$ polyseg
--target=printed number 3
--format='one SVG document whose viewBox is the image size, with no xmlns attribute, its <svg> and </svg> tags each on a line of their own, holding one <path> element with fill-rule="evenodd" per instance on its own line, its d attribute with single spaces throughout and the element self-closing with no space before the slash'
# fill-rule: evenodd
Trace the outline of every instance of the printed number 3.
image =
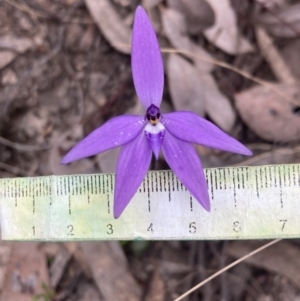
<svg viewBox="0 0 300 301">
<path fill-rule="evenodd" d="M 107 234 L 113 234 L 113 228 L 112 224 L 108 224 L 107 226 L 108 230 L 107 229 Z"/>
</svg>

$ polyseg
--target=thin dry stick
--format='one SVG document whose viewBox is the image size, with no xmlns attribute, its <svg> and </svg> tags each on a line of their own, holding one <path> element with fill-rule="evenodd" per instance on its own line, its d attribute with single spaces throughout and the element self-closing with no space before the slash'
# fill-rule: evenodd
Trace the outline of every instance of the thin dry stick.
<svg viewBox="0 0 300 301">
<path fill-rule="evenodd" d="M 276 239 L 253 251 L 237 260 L 227 266 L 214 274 L 203 281 L 179 297 L 174 300 L 175 301 L 179 301 L 186 297 L 193 292 L 221 274 L 226 271 L 235 266 L 241 262 L 254 255 L 271 246 L 280 241 L 282 239 Z"/>
<path fill-rule="evenodd" d="M 260 160 L 262 160 L 270 157 L 276 155 L 288 156 L 295 155 L 300 152 L 300 146 L 298 146 L 291 149 L 284 148 L 280 148 L 272 151 L 268 151 L 258 155 L 245 160 L 239 163 L 231 165 L 233 166 L 239 166 L 248 165 L 252 165 Z"/>
<path fill-rule="evenodd" d="M 33 10 L 27 5 L 16 3 L 14 1 L 8 0 L 4 0 L 4 1 L 12 6 L 13 6 L 18 9 L 25 12 L 30 14 L 36 18 L 37 20 L 37 17 L 44 17 L 44 16 Z"/>
<path fill-rule="evenodd" d="M 161 48 L 161 51 L 167 53 L 176 53 L 183 54 L 192 58 L 196 58 L 230 70 L 242 75 L 242 76 L 268 88 L 275 93 L 290 103 L 292 103 L 297 106 L 299 105 L 297 102 L 292 99 L 288 98 L 272 84 L 253 76 L 247 72 L 246 72 L 228 64 L 224 62 L 212 59 L 207 58 L 200 55 L 197 55 L 187 51 L 182 50 L 178 50 L 170 48 Z"/>
<path fill-rule="evenodd" d="M 7 146 L 22 152 L 30 152 L 46 150 L 52 147 L 45 145 L 27 145 L 11 141 L 7 139 L 0 136 L 0 144 Z"/>
<path fill-rule="evenodd" d="M 293 85 L 297 83 L 297 79 L 293 75 L 290 69 L 287 65 L 284 59 L 280 53 L 275 47 L 272 39 L 262 27 L 258 26 L 257 25 L 256 29 L 256 34 L 257 40 L 263 55 L 270 65 L 272 69 L 278 80 L 282 82 L 289 85 Z"/>
</svg>

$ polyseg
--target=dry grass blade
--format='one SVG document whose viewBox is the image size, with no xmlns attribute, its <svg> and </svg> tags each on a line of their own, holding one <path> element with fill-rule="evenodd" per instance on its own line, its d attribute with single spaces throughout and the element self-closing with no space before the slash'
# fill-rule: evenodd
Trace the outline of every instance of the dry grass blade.
<svg viewBox="0 0 300 301">
<path fill-rule="evenodd" d="M 179 297 L 174 300 L 175 301 L 179 301 L 186 297 L 190 294 L 210 281 L 223 273 L 228 270 L 235 266 L 241 262 L 254 255 L 271 246 L 276 243 L 280 241 L 282 239 L 278 239 L 270 242 L 244 256 L 230 264 L 225 267 L 203 281 Z"/>
<path fill-rule="evenodd" d="M 275 47 L 273 42 L 271 38 L 263 28 L 257 26 L 256 31 L 256 35 L 258 43 L 261 49 L 262 53 L 271 66 L 273 71 L 276 75 L 277 79 L 284 83 L 289 84 L 295 84 L 297 81 L 293 75 L 292 74 L 286 63 L 279 52 Z"/>
</svg>

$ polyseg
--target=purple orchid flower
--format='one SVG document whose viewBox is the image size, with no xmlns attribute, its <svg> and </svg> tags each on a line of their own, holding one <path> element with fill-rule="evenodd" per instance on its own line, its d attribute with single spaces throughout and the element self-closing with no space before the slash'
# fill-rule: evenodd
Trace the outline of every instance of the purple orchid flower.
<svg viewBox="0 0 300 301">
<path fill-rule="evenodd" d="M 146 111 L 145 116 L 126 115 L 113 118 L 95 130 L 68 152 L 62 161 L 62 165 L 76 160 L 95 155 L 99 153 L 113 148 L 122 146 L 117 162 L 114 197 L 114 217 L 118 218 L 127 206 L 141 184 L 148 170 L 153 152 L 157 159 L 161 149 L 168 164 L 178 178 L 205 210 L 210 211 L 210 200 L 201 162 L 194 148 L 193 143 L 245 155 L 252 155 L 251 151 L 236 140 L 225 133 L 210 122 L 189 111 L 174 112 L 162 115 L 159 109 L 162 97 L 164 82 L 164 74 L 161 54 L 158 42 L 152 25 L 143 7 L 138 7 L 135 14 L 132 44 L 132 68 L 134 84 L 137 94 Z"/>
</svg>

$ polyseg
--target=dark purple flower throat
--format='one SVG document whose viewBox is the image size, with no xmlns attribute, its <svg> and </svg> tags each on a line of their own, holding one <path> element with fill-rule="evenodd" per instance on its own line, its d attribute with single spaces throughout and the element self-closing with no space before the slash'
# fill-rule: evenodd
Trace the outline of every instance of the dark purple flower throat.
<svg viewBox="0 0 300 301">
<path fill-rule="evenodd" d="M 156 125 L 158 122 L 161 115 L 159 108 L 153 104 L 151 104 L 148 108 L 146 112 L 146 117 L 149 122 L 153 125 Z"/>
</svg>

